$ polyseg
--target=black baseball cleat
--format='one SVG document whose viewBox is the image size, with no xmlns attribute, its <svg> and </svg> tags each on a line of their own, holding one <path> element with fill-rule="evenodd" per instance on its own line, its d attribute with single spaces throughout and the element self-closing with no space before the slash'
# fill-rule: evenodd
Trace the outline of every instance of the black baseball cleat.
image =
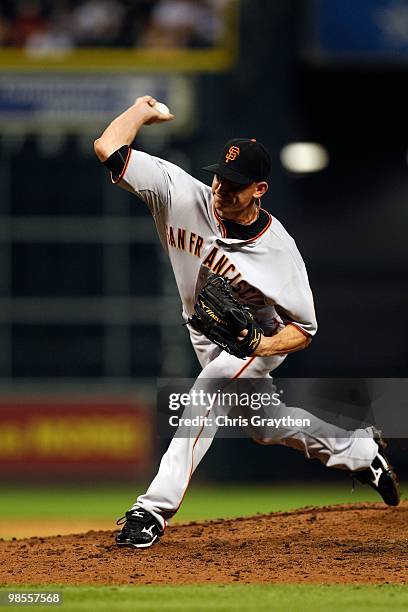
<svg viewBox="0 0 408 612">
<path fill-rule="evenodd" d="M 374 439 L 378 446 L 378 452 L 368 469 L 360 471 L 351 472 L 352 476 L 362 483 L 371 486 L 382 498 L 387 505 L 392 506 L 397 506 L 400 501 L 400 497 L 399 486 L 396 474 L 395 474 L 391 465 L 385 455 L 384 450 L 388 444 L 382 439 L 381 433 L 373 427 Z"/>
<path fill-rule="evenodd" d="M 123 525 L 121 532 L 116 537 L 116 541 L 117 545 L 123 547 L 146 548 L 151 546 L 159 540 L 164 531 L 153 516 L 147 511 L 141 508 L 136 508 L 129 511 L 117 521 L 117 525 Z"/>
</svg>

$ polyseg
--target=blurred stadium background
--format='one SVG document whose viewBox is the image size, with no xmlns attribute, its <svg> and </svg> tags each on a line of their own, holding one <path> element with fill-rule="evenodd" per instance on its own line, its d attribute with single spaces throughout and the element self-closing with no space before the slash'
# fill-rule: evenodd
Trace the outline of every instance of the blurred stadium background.
<svg viewBox="0 0 408 612">
<path fill-rule="evenodd" d="M 194 377 L 199 370 L 181 320 L 175 283 L 145 208 L 127 193 L 111 186 L 106 172 L 93 155 L 93 142 L 107 123 L 139 95 L 150 93 L 170 106 L 177 119 L 171 124 L 143 129 L 136 146 L 178 164 L 202 180 L 209 180 L 199 168 L 213 161 L 226 139 L 235 136 L 256 137 L 267 145 L 274 159 L 270 188 L 264 204 L 293 234 L 305 258 L 315 296 L 320 331 L 309 350 L 291 356 L 280 369 L 279 376 L 400 377 L 407 376 L 407 244 L 408 198 L 407 135 L 408 2 L 404 0 L 149 0 L 2 1 L 0 11 L 0 471 L 4 491 L 15 491 L 1 507 L 10 517 L 25 499 L 25 486 L 62 487 L 108 487 L 120 514 L 125 491 L 136 491 L 134 482 L 147 483 L 167 442 L 156 439 L 154 422 L 156 377 Z M 278 483 L 333 483 L 346 502 L 349 486 L 343 474 L 333 473 L 287 449 L 259 447 L 246 440 L 216 440 L 194 481 L 211 485 L 219 482 L 266 483 L 272 493 Z M 407 465 L 405 440 L 394 440 L 390 455 L 402 474 Z M 240 514 L 240 497 L 235 497 L 236 514 Z M 35 506 L 43 516 L 46 505 Z M 268 509 L 260 503 L 253 511 Z"/>
</svg>

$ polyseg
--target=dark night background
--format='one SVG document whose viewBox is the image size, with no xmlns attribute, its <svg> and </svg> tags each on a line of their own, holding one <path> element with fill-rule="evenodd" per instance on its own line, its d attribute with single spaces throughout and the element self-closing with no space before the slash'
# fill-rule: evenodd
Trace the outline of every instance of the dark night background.
<svg viewBox="0 0 408 612">
<path fill-rule="evenodd" d="M 193 135 L 175 138 L 159 155 L 182 151 L 193 174 L 202 180 L 208 180 L 200 168 L 216 159 L 220 148 L 228 138 L 238 136 L 257 137 L 272 152 L 273 166 L 269 191 L 263 203 L 293 235 L 304 258 L 315 297 L 319 331 L 309 350 L 290 356 L 279 370 L 279 376 L 364 377 L 404 377 L 408 375 L 407 326 L 408 299 L 407 278 L 408 177 L 407 158 L 407 64 L 384 62 L 314 62 L 306 55 L 306 3 L 294 0 L 251 0 L 242 3 L 240 62 L 229 74 L 197 76 L 199 126 Z M 0 357 L 0 375 L 4 383 L 30 378 L 36 380 L 117 377 L 117 381 L 159 376 L 163 359 L 163 329 L 153 322 L 141 325 L 135 322 L 116 332 L 131 341 L 131 357 L 127 369 L 108 372 L 103 357 L 107 333 L 113 332 L 100 323 L 19 322 L 18 316 L 10 326 L 3 322 L 2 333 L 11 345 L 12 362 Z M 2 197 L 4 216 L 103 216 L 106 212 L 106 188 L 119 203 L 115 214 L 140 218 L 147 212 L 126 194 L 113 195 L 114 188 L 107 187 L 106 173 L 91 153 L 86 155 L 74 136 L 67 138 L 61 151 L 52 156 L 42 153 L 34 135 L 13 152 L 1 148 L 2 174 L 7 173 L 10 211 L 5 210 L 6 198 Z M 102 269 L 103 251 L 101 244 L 62 243 L 56 240 L 42 243 L 17 242 L 11 245 L 11 273 L 3 273 L 0 284 L 1 297 L 28 298 L 42 296 L 119 295 L 161 297 L 163 268 L 158 244 L 133 244 L 130 249 L 129 278 L 121 285 L 120 276 L 107 288 Z M 198 476 L 203 478 L 263 480 L 344 478 L 344 474 L 334 474 L 288 449 L 259 447 L 248 441 L 218 440 L 200 467 Z M 330 166 L 320 173 L 298 177 L 285 172 L 278 157 L 285 143 L 304 140 L 322 143 L 330 153 Z M 389 452 L 401 474 L 407 466 L 405 440 L 393 440 Z M 190 364 L 183 372 L 187 376 L 197 372 L 194 354 L 183 337 Z"/>
</svg>

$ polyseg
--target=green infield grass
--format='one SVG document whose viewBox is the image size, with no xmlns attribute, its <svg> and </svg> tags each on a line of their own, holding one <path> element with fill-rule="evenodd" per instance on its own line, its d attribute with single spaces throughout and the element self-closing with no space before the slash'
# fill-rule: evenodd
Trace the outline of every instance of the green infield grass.
<svg viewBox="0 0 408 612">
<path fill-rule="evenodd" d="M 228 517 L 249 516 L 258 513 L 265 513 L 308 506 L 316 506 L 367 501 L 380 501 L 379 497 L 368 487 L 359 486 L 353 494 L 350 483 L 346 478 L 340 485 L 327 484 L 306 486 L 293 483 L 286 485 L 216 485 L 206 486 L 195 484 L 191 485 L 181 507 L 174 520 L 180 522 Z M 54 518 L 69 519 L 78 518 L 113 519 L 121 515 L 134 501 L 137 494 L 144 490 L 144 486 L 132 487 L 123 485 L 86 488 L 80 487 L 57 488 L 49 486 L 31 488 L 14 486 L 10 487 L 4 486 L 0 492 L 0 519 L 15 518 Z"/>
<path fill-rule="evenodd" d="M 194 586 L 177 586 L 65 587 L 55 587 L 63 596 L 63 606 L 34 606 L 29 608 L 37 610 L 61 610 L 61 612 L 91 611 L 100 612 L 227 612 L 264 612 L 288 610 L 290 612 L 383 612 L 390 609 L 394 612 L 405 611 L 408 606 L 408 587 L 389 585 L 370 586 L 276 585 L 196 585 Z M 23 588 L 19 586 L 14 592 L 44 592 L 52 589 L 41 587 L 29 587 Z M 11 606 L 0 606 L 1 610 L 10 610 Z"/>
</svg>

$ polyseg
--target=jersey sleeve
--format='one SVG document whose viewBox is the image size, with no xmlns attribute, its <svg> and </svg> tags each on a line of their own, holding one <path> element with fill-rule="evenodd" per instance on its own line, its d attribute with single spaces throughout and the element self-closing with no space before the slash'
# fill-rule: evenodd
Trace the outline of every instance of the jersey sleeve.
<svg viewBox="0 0 408 612">
<path fill-rule="evenodd" d="M 313 296 L 310 286 L 306 269 L 303 261 L 297 261 L 290 252 L 284 251 L 280 251 L 274 262 L 272 277 L 268 299 L 273 303 L 278 314 L 285 325 L 291 324 L 295 326 L 303 333 L 307 336 L 314 336 L 317 331 L 317 324 Z"/>
<path fill-rule="evenodd" d="M 184 171 L 171 163 L 143 152 L 132 149 L 130 149 L 128 157 L 119 176 L 112 177 L 112 182 L 117 183 L 123 180 L 129 189 L 148 205 L 152 212 L 156 214 L 161 208 L 170 206 L 173 191 Z"/>
</svg>

